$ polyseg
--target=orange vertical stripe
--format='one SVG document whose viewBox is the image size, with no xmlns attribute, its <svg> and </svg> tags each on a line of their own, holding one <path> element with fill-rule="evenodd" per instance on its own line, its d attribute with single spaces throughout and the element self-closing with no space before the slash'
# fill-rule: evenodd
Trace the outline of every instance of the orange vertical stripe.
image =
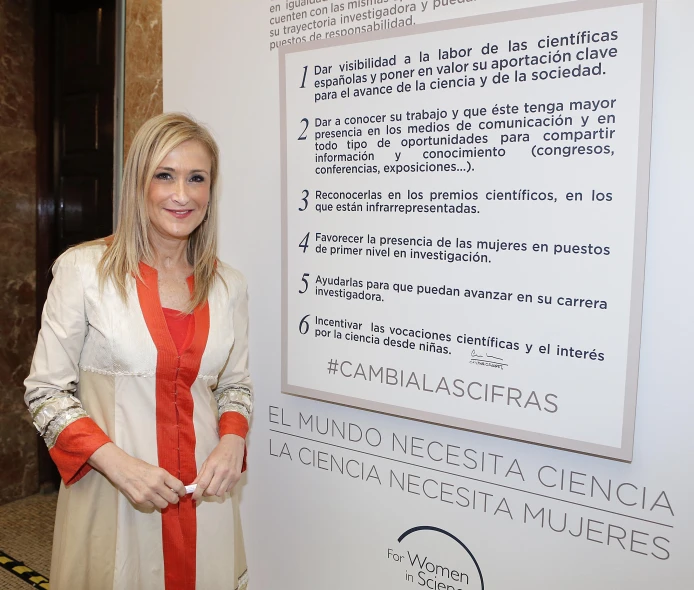
<svg viewBox="0 0 694 590">
<path fill-rule="evenodd" d="M 158 274 L 156 270 L 141 262 L 140 269 L 142 281 L 137 281 L 138 298 L 149 331 L 158 351 L 156 375 L 156 427 L 159 465 L 186 484 L 192 482 L 197 474 L 195 455 L 195 433 L 193 421 L 194 404 L 191 392 L 191 387 L 198 375 L 202 356 L 206 346 L 209 332 L 209 307 L 207 303 L 195 309 L 193 315 L 194 333 L 180 357 L 168 329 L 158 293 Z M 162 528 L 163 554 L 166 590 L 194 590 L 196 581 L 196 545 L 197 529 L 195 508 L 189 495 L 162 511 Z M 193 285 L 191 276 L 188 281 L 191 290 Z"/>
</svg>

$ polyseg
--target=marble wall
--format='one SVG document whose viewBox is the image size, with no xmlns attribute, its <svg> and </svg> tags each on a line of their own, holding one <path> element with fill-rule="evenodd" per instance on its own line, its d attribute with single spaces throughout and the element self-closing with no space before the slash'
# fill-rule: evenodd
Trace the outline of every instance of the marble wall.
<svg viewBox="0 0 694 590">
<path fill-rule="evenodd" d="M 0 0 L 0 199 L 5 213 L 0 220 L 0 505 L 38 491 L 37 436 L 23 402 L 23 379 L 28 373 L 35 342 L 36 194 L 36 140 L 34 128 L 34 2 L 30 0 Z M 141 124 L 151 116 L 162 112 L 162 37 L 161 0 L 126 0 L 125 126 L 124 141 L 126 154 L 133 136 Z"/>
<path fill-rule="evenodd" d="M 23 401 L 23 381 L 28 372 L 35 342 L 36 176 L 36 141 L 34 127 L 34 3 L 30 0 L 0 0 L 0 200 L 4 213 L 0 219 L 0 504 L 34 493 L 38 489 L 37 436 Z"/>
<path fill-rule="evenodd" d="M 125 71 L 124 132 L 124 154 L 127 154 L 133 137 L 141 125 L 152 116 L 163 112 L 162 63 L 162 15 L 161 0 L 127 0 L 126 5 Z"/>
</svg>

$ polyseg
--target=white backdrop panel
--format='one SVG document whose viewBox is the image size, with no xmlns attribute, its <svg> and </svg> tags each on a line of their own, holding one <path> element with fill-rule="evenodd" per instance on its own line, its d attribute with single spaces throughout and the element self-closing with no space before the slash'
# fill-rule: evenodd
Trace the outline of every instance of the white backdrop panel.
<svg viewBox="0 0 694 590">
<path fill-rule="evenodd" d="M 256 410 L 250 437 L 249 473 L 242 489 L 242 510 L 253 590 L 339 590 L 418 587 L 433 562 L 449 569 L 437 574 L 454 588 L 481 587 L 472 558 L 455 541 L 434 531 L 416 531 L 398 543 L 398 538 L 413 527 L 426 526 L 445 530 L 465 544 L 479 564 L 487 589 L 687 589 L 691 586 L 694 513 L 690 499 L 693 484 L 691 421 L 693 409 L 689 371 L 694 318 L 690 301 L 693 284 L 689 254 L 694 248 L 690 175 L 694 126 L 690 105 L 692 93 L 690 32 L 694 23 L 694 6 L 687 0 L 661 0 L 658 5 L 651 177 L 643 325 L 633 463 L 613 461 L 280 394 L 280 341 L 281 213 L 278 55 L 269 45 L 296 35 L 291 31 L 271 37 L 269 3 L 255 0 L 164 0 L 164 110 L 186 110 L 212 127 L 222 150 L 221 257 L 247 274 L 251 296 L 251 367 L 256 387 Z M 439 1 L 437 5 L 418 2 L 411 18 L 418 23 L 541 5 L 552 2 L 485 0 L 457 3 Z M 343 9 L 343 14 L 355 14 L 367 9 Z M 319 2 L 333 10 L 341 2 Z M 309 16 L 292 26 L 314 22 Z M 283 0 L 281 13 L 290 12 Z"/>
</svg>

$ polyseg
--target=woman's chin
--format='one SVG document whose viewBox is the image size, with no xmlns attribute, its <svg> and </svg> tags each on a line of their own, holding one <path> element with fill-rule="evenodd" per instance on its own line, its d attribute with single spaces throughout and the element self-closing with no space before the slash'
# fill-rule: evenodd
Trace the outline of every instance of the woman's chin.
<svg viewBox="0 0 694 590">
<path fill-rule="evenodd" d="M 184 220 L 179 220 L 169 221 L 164 224 L 155 224 L 154 228 L 162 237 L 172 239 L 187 239 L 197 228 L 201 222 L 196 222 L 196 220 L 186 219 Z"/>
</svg>

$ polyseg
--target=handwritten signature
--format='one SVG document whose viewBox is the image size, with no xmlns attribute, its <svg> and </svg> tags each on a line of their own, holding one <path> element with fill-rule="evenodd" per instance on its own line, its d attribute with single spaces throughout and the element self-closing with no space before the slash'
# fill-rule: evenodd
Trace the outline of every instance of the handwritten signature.
<svg viewBox="0 0 694 590">
<path fill-rule="evenodd" d="M 508 364 L 504 362 L 503 358 L 490 355 L 486 354 L 482 355 L 478 355 L 475 350 L 472 350 L 470 364 L 472 364 L 494 368 L 497 368 L 503 370 L 504 367 L 508 366 Z"/>
</svg>

